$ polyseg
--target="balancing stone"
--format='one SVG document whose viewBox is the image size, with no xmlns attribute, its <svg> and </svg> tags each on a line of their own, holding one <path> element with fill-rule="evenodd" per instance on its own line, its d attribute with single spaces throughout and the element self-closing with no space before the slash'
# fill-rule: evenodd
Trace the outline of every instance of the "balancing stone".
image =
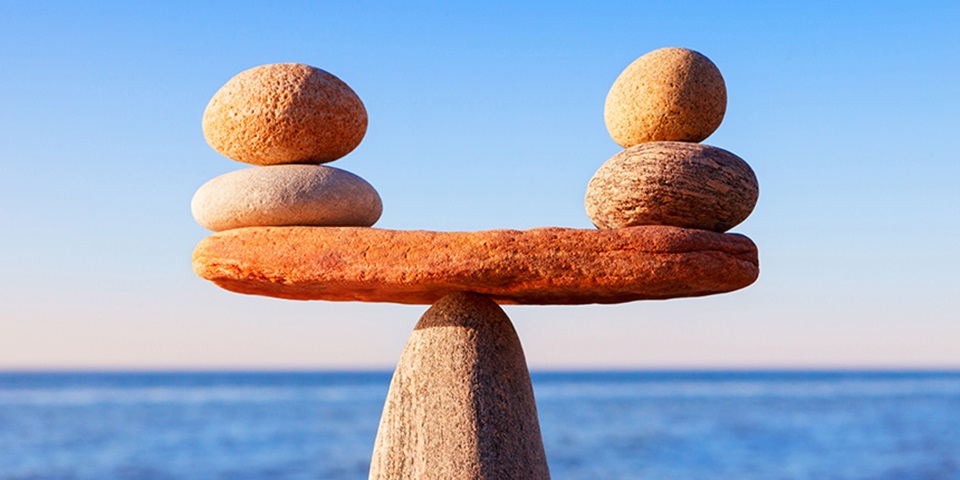
<svg viewBox="0 0 960 480">
<path fill-rule="evenodd" d="M 597 228 L 609 229 L 640 225 L 666 225 L 723 232 L 732 228 L 747 218 L 756 204 L 759 193 L 757 178 L 748 164 L 737 156 L 723 149 L 701 144 L 685 142 L 651 142 L 640 144 L 622 151 L 603 164 L 589 182 L 585 198 L 585 210 Z"/>
<path fill-rule="evenodd" d="M 613 139 L 624 148 L 651 141 L 677 141 L 698 142 L 704 140 L 718 128 L 724 116 L 727 98 L 725 84 L 719 70 L 708 58 L 693 50 L 672 47 L 659 49 L 643 55 L 628 66 L 614 82 L 606 99 L 604 113 L 606 126 Z"/>
<path fill-rule="evenodd" d="M 341 158 L 354 149 L 362 139 L 367 129 L 367 115 L 364 105 L 354 91 L 337 77 L 323 70 L 303 64 L 285 63 L 259 66 L 240 73 L 227 82 L 211 99 L 203 115 L 203 133 L 209 145 L 222 154 L 237 161 L 261 166 L 292 163 L 325 163 Z"/>
<path fill-rule="evenodd" d="M 208 236 L 194 249 L 193 264 L 196 274 L 230 291 L 289 299 L 384 302 L 430 305 L 448 294 L 467 291 L 483 294 L 502 304 L 565 304 L 618 303 L 636 300 L 699 296 L 732 291 L 754 283 L 759 272 L 756 246 L 746 236 L 666 226 L 643 226 L 607 230 L 552 228 L 466 232 L 403 231 L 344 227 L 254 227 L 230 230 Z"/>
<path fill-rule="evenodd" d="M 344 170 L 320 165 L 277 165 L 239 170 L 216 177 L 200 187 L 194 196 L 191 207 L 194 216 L 199 224 L 211 230 L 218 231 L 251 226 L 319 225 L 330 226 L 372 226 L 379 218 L 382 211 L 382 202 L 376 190 L 362 178 Z"/>
</svg>

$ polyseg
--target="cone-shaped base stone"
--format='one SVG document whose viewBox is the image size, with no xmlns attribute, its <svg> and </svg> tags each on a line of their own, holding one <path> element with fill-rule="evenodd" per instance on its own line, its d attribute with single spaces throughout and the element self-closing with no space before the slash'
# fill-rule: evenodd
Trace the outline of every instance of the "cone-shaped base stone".
<svg viewBox="0 0 960 480">
<path fill-rule="evenodd" d="M 573 304 L 610 303 L 707 295 L 737 290 L 755 282 L 759 272 L 757 248 L 750 239 L 742 235 L 664 226 L 641 226 L 606 230 L 551 228 L 462 232 L 404 231 L 348 227 L 253 227 L 224 231 L 205 238 L 195 249 L 192 263 L 197 274 L 230 291 L 292 299 L 432 304 L 447 294 L 466 291 L 483 294 L 502 304 Z"/>
<path fill-rule="evenodd" d="M 533 392 L 521 344 L 509 319 L 496 303 L 482 295 L 458 293 L 443 297 L 423 315 L 409 339 L 392 380 L 379 428 L 371 464 L 370 479 L 433 479 L 442 480 L 465 479 L 549 479 L 549 473 L 543 448 Z"/>
</svg>

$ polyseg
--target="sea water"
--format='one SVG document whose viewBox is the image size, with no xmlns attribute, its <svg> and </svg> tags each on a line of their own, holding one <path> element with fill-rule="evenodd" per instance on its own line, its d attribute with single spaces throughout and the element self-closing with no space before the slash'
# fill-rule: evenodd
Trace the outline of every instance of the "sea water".
<svg viewBox="0 0 960 480">
<path fill-rule="evenodd" d="M 554 479 L 960 479 L 960 372 L 583 372 L 579 373 L 534 373 L 533 378 L 546 454 Z M 390 380 L 389 372 L 191 373 L 0 373 L 0 480 L 139 479 L 365 479 L 379 418 Z"/>
</svg>

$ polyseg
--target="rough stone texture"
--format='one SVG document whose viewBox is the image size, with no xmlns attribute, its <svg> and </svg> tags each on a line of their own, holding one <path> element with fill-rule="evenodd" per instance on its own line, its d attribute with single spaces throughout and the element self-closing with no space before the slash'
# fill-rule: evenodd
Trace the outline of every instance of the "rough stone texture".
<svg viewBox="0 0 960 480">
<path fill-rule="evenodd" d="M 202 120 L 204 136 L 211 147 L 231 159 L 256 165 L 269 165 L 293 163 L 325 163 L 342 157 L 359 145 L 367 129 L 367 113 L 361 101 L 354 91 L 336 76 L 312 66 L 294 63 L 284 63 L 259 66 L 240 73 L 227 82 L 213 97 L 206 108 Z"/>
<path fill-rule="evenodd" d="M 379 218 L 382 211 L 381 199 L 375 189 L 363 179 L 347 171 L 321 165 L 278 165 L 244 169 L 219 176 L 200 187 L 193 197 L 191 207 L 195 220 L 207 229 L 218 231 L 251 226 L 321 225 L 330 226 L 372 226 Z"/>
<path fill-rule="evenodd" d="M 697 52 L 683 48 L 672 47 L 659 49 L 643 55 L 628 66 L 615 81 L 606 99 L 604 116 L 608 131 L 616 142 L 626 148 L 645 142 L 656 141 L 681 141 L 698 142 L 704 140 L 718 128 L 724 117 L 727 97 L 724 81 L 718 69 L 708 58 Z"/>
<path fill-rule="evenodd" d="M 369 478 L 383 480 L 525 479 L 538 480 L 550 478 L 542 443 L 533 391 L 520 342 L 508 317 L 493 301 L 480 295 L 459 293 L 444 297 L 423 315 L 408 341 L 392 380 L 375 443 Z"/>
<path fill-rule="evenodd" d="M 618 228 L 640 225 L 664 225 L 711 230 L 721 232 L 729 230 L 747 218 L 758 201 L 759 189 L 755 174 L 746 162 L 730 152 L 706 145 L 682 142 L 651 142 L 634 146 L 617 154 L 600 167 L 588 184 L 585 200 L 586 213 L 598 228 Z"/>
<path fill-rule="evenodd" d="M 545 228 L 524 231 L 502 230 L 471 232 L 402 231 L 343 227 L 268 227 L 237 229 L 214 234 L 201 241 L 194 251 L 193 262 L 195 273 L 230 291 L 291 299 L 386 302 L 429 305 L 448 294 L 466 291 L 488 295 L 501 304 L 556 304 L 618 303 L 637 300 L 709 295 L 736 290 L 753 283 L 759 274 L 757 247 L 745 236 L 663 226 L 647 226 L 608 230 Z"/>
</svg>

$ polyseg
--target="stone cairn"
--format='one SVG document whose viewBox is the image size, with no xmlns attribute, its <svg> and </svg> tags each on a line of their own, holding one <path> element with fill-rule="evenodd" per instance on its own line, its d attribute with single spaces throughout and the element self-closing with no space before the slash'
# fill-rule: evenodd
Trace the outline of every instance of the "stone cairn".
<svg viewBox="0 0 960 480">
<path fill-rule="evenodd" d="M 382 211 L 381 199 L 375 189 L 360 177 L 346 171 L 321 165 L 342 158 L 358 146 L 366 132 L 367 116 L 363 103 L 351 88 L 334 75 L 307 65 L 288 63 L 259 66 L 243 72 L 230 79 L 212 98 L 203 115 L 203 132 L 208 143 L 217 151 L 234 160 L 259 166 L 221 175 L 200 187 L 193 197 L 191 208 L 197 223 L 216 232 L 246 227 L 303 225 L 318 226 L 350 226 L 371 227 L 379 218 Z"/>
<path fill-rule="evenodd" d="M 759 196 L 755 175 L 744 161 L 725 150 L 701 144 L 720 124 L 726 107 L 725 83 L 715 65 L 700 53 L 680 48 L 664 48 L 639 57 L 617 78 L 606 99 L 605 120 L 613 139 L 626 149 L 603 164 L 588 184 L 584 206 L 597 229 L 546 228 L 471 232 L 400 231 L 370 228 L 380 217 L 382 204 L 374 188 L 354 174 L 319 164 L 339 159 L 357 147 L 366 130 L 367 114 L 357 95 L 338 78 L 322 70 L 299 64 L 264 65 L 238 74 L 216 93 L 203 115 L 203 130 L 209 145 L 227 157 L 259 166 L 222 175 L 202 186 L 193 197 L 192 210 L 199 224 L 217 232 L 201 241 L 193 253 L 196 274 L 230 291 L 289 299 L 386 302 L 432 305 L 418 322 L 405 347 L 390 386 L 373 451 L 369 479 L 549 479 L 532 388 L 522 348 L 512 324 L 498 304 L 588 304 L 698 296 L 728 292 L 751 285 L 759 274 L 757 247 L 745 235 L 722 233 L 746 219 Z"/>
<path fill-rule="evenodd" d="M 614 140 L 626 149 L 606 162 L 589 182 L 585 200 L 587 214 L 598 228 L 606 229 L 642 225 L 665 225 L 725 232 L 745 220 L 753 210 L 759 195 L 757 178 L 748 164 L 734 154 L 718 148 L 697 143 L 705 139 L 719 127 L 726 110 L 726 87 L 719 70 L 708 58 L 697 52 L 682 48 L 663 48 L 644 55 L 628 66 L 615 81 L 606 99 L 604 116 L 607 128 Z"/>
</svg>

